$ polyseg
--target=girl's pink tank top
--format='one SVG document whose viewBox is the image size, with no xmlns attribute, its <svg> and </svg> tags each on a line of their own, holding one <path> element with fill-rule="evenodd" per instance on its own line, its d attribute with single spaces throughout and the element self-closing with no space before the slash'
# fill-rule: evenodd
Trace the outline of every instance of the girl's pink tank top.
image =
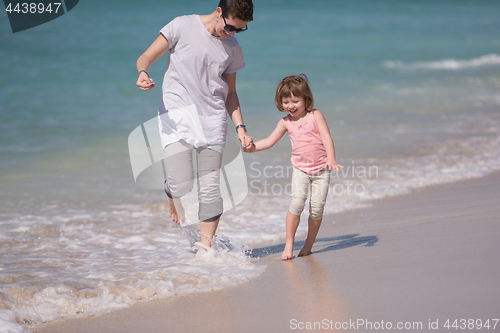
<svg viewBox="0 0 500 333">
<path fill-rule="evenodd" d="M 291 159 L 292 165 L 301 170 L 308 173 L 316 173 L 323 168 L 327 161 L 327 157 L 326 150 L 323 144 L 314 116 L 314 109 L 309 114 L 306 123 L 297 127 L 292 126 L 290 119 L 290 115 L 287 116 L 285 121 L 291 142 L 292 148 L 292 155 Z"/>
</svg>

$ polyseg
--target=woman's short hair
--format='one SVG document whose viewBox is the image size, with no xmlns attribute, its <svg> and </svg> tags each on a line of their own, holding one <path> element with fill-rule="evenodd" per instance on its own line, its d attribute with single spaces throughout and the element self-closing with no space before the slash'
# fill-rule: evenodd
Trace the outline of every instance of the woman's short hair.
<svg viewBox="0 0 500 333">
<path fill-rule="evenodd" d="M 275 98 L 275 102 L 277 107 L 279 111 L 284 111 L 282 104 L 283 98 L 294 96 L 303 98 L 305 102 L 305 107 L 307 111 L 311 111 L 314 107 L 314 100 L 313 95 L 308 83 L 308 78 L 304 73 L 299 75 L 293 75 L 285 77 L 278 85 L 276 92 Z"/>
<path fill-rule="evenodd" d="M 248 22 L 253 21 L 253 10 L 254 6 L 251 0 L 220 0 L 218 7 L 220 7 L 225 18 L 229 18 L 230 17 L 238 19 L 242 21 Z"/>
</svg>

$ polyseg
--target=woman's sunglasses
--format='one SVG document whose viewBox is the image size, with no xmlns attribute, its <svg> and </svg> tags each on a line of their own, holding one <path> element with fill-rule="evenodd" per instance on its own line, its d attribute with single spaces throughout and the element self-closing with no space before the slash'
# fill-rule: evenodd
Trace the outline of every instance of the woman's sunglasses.
<svg viewBox="0 0 500 333">
<path fill-rule="evenodd" d="M 237 33 L 245 31 L 248 29 L 246 24 L 245 27 L 241 28 L 237 28 L 231 25 L 229 25 L 227 24 L 223 14 L 221 15 L 224 21 L 225 26 L 224 29 L 227 32 L 233 32 L 233 31 Z"/>
</svg>

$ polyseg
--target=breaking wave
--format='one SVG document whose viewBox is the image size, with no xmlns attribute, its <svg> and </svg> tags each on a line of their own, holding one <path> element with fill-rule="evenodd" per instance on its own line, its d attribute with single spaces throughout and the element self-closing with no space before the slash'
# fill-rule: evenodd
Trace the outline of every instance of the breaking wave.
<svg viewBox="0 0 500 333">
<path fill-rule="evenodd" d="M 387 61 L 383 63 L 384 66 L 391 69 L 410 70 L 457 70 L 475 68 L 486 66 L 500 65 L 500 56 L 495 54 L 489 54 L 476 58 L 467 60 L 449 59 L 445 59 L 436 61 L 420 62 L 407 63 L 400 61 Z"/>
</svg>

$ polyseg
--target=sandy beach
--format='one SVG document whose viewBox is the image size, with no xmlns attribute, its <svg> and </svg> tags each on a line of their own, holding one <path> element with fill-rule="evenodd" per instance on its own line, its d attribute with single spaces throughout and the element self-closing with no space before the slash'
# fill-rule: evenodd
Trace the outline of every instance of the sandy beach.
<svg viewBox="0 0 500 333">
<path fill-rule="evenodd" d="M 500 172 L 482 178 L 423 188 L 407 195 L 377 200 L 371 207 L 325 217 L 313 250 L 313 255 L 284 262 L 279 259 L 284 244 L 274 244 L 254 250 L 254 255 L 262 257 L 255 262 L 269 266 L 265 273 L 247 283 L 229 288 L 179 297 L 142 303 L 126 309 L 96 317 L 50 323 L 35 333 L 78 332 L 268 332 L 311 331 L 463 331 L 463 327 L 469 331 L 488 330 L 499 330 L 500 288 L 498 281 L 500 270 L 498 255 L 500 251 Z M 295 255 L 304 243 L 299 239 L 296 244 Z"/>
</svg>

